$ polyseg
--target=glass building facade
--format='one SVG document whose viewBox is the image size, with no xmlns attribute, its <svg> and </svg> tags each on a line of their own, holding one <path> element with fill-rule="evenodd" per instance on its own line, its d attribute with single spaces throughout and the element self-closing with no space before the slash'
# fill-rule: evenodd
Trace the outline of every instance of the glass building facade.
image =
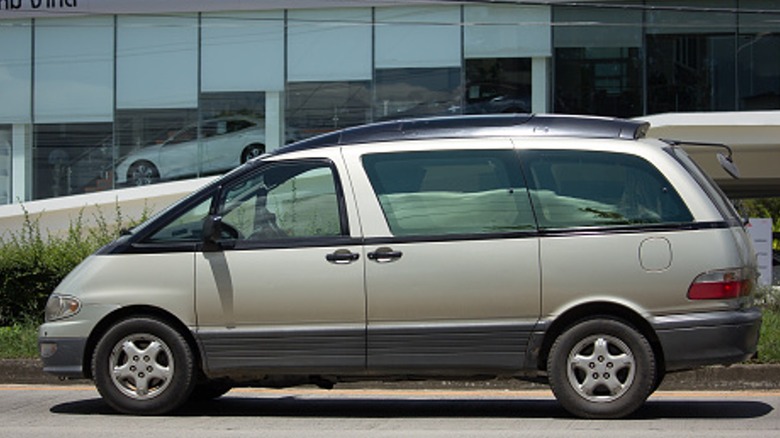
<svg viewBox="0 0 780 438">
<path fill-rule="evenodd" d="M 0 0 L 0 195 L 0 204 L 69 195 L 221 173 L 256 155 L 298 139 L 364 123 L 408 117 L 519 112 L 545 112 L 630 117 L 669 112 L 780 110 L 780 0 L 659 0 L 598 2 L 564 6 L 554 4 L 486 4 L 482 2 L 400 2 L 390 7 L 367 1 L 365 7 L 334 7 L 220 11 L 216 1 L 203 10 L 135 13 L 50 14 L 17 18 L 10 9 L 17 2 Z"/>
</svg>

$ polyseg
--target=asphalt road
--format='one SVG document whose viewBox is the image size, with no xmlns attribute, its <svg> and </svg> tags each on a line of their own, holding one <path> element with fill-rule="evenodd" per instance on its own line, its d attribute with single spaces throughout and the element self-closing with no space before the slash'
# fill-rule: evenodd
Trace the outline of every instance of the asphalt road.
<svg viewBox="0 0 780 438">
<path fill-rule="evenodd" d="M 303 389 L 285 390 L 235 389 L 221 399 L 187 406 L 174 415 L 163 417 L 141 417 L 117 415 L 104 404 L 92 386 L 0 385 L 0 437 L 38 437 L 63 438 L 160 436 L 193 438 L 233 436 L 292 437 L 506 437 L 512 436 L 577 438 L 614 436 L 627 437 L 754 437 L 767 438 L 780 436 L 780 391 L 674 392 L 658 392 L 631 418 L 620 420 L 581 420 L 570 417 L 557 404 L 549 391 L 463 390 L 373 390 L 361 389 L 335 390 Z"/>
</svg>

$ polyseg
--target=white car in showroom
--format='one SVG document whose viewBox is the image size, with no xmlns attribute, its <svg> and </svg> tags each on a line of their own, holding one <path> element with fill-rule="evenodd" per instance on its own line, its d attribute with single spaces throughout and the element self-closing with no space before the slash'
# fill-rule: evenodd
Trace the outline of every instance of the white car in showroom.
<svg viewBox="0 0 780 438">
<path fill-rule="evenodd" d="M 116 166 L 116 184 L 121 185 L 142 186 L 160 181 L 201 174 L 215 173 L 231 169 L 265 152 L 265 133 L 262 120 L 237 116 L 204 120 L 200 122 L 200 138 L 198 134 L 198 122 L 190 125 L 176 132 L 162 143 L 144 146 L 130 153 Z"/>
</svg>

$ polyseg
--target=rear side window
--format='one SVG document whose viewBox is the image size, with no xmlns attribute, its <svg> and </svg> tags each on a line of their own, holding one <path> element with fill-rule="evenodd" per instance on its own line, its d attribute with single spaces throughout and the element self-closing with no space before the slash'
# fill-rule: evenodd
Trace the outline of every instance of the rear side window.
<svg viewBox="0 0 780 438">
<path fill-rule="evenodd" d="M 678 160 L 705 192 L 724 218 L 734 225 L 741 225 L 743 221 L 738 213 L 729 199 L 716 183 L 694 162 L 682 148 L 676 147 L 672 147 L 667 149 L 670 154 Z"/>
<path fill-rule="evenodd" d="M 690 222 L 693 218 L 678 194 L 662 174 L 653 166 L 643 159 L 632 155 L 592 151 L 573 151 L 554 150 L 550 151 L 525 151 L 521 153 L 521 159 L 540 228 L 552 229 L 558 228 L 606 226 L 623 226 Z"/>
<path fill-rule="evenodd" d="M 527 192 L 515 152 L 508 150 L 436 151 L 370 154 L 363 157 L 363 164 L 384 213 L 391 232 L 398 236 L 503 233 L 534 229 L 535 225 Z"/>
</svg>

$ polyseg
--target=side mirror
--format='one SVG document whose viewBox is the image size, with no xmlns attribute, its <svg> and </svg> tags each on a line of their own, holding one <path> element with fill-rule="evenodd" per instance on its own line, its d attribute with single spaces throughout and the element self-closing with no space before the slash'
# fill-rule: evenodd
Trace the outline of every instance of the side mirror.
<svg viewBox="0 0 780 438">
<path fill-rule="evenodd" d="M 717 156 L 718 161 L 723 169 L 732 177 L 736 179 L 740 179 L 740 174 L 739 170 L 736 165 L 732 160 L 731 155 L 727 156 L 722 153 L 718 153 Z"/>
<path fill-rule="evenodd" d="M 222 217 L 215 215 L 209 215 L 203 220 L 202 231 L 202 236 L 204 243 L 211 244 L 217 244 L 221 237 L 222 231 Z"/>
</svg>

